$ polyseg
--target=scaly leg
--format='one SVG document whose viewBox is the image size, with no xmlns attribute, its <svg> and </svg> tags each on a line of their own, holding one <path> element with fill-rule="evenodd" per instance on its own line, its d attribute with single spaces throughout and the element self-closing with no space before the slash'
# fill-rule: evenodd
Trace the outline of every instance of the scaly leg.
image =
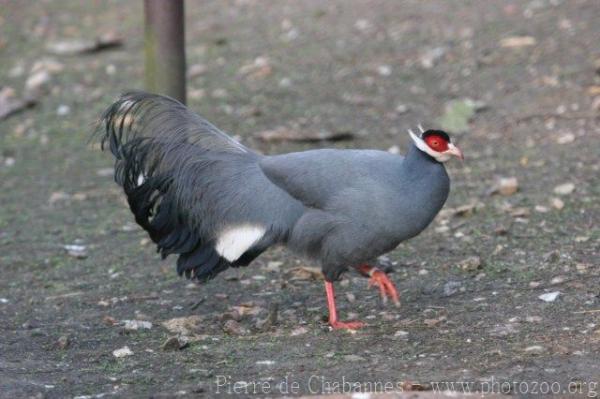
<svg viewBox="0 0 600 399">
<path fill-rule="evenodd" d="M 363 274 L 370 277 L 369 282 L 369 288 L 376 285 L 379 287 L 380 293 L 383 303 L 386 303 L 388 296 L 392 299 L 396 307 L 400 307 L 399 295 L 395 286 L 393 282 L 387 277 L 386 273 L 375 267 L 366 264 L 358 267 L 357 269 Z"/>
<path fill-rule="evenodd" d="M 328 307 L 329 311 L 329 322 L 330 326 L 334 329 L 347 329 L 354 330 L 363 327 L 365 324 L 359 321 L 355 321 L 343 322 L 338 320 L 336 307 L 335 300 L 335 294 L 332 282 L 325 281 L 325 286 L 326 290 Z"/>
</svg>

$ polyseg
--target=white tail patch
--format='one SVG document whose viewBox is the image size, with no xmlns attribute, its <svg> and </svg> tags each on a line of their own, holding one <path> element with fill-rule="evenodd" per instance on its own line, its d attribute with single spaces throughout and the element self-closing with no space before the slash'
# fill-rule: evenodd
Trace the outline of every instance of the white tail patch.
<svg viewBox="0 0 600 399">
<path fill-rule="evenodd" d="M 223 231 L 219 234 L 215 248 L 217 252 L 221 256 L 230 262 L 236 261 L 245 252 L 263 237 L 266 231 L 263 227 L 255 225 L 247 224 L 228 228 Z"/>
</svg>

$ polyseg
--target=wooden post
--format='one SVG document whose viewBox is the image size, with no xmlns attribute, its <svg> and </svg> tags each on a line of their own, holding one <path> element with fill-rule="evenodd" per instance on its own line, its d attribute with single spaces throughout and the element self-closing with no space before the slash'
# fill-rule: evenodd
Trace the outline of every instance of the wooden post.
<svg viewBox="0 0 600 399">
<path fill-rule="evenodd" d="M 156 93 L 167 95 L 185 103 L 186 99 L 186 66 L 184 40 L 184 0 L 144 0 L 145 26 L 145 85 L 147 90 Z"/>
</svg>

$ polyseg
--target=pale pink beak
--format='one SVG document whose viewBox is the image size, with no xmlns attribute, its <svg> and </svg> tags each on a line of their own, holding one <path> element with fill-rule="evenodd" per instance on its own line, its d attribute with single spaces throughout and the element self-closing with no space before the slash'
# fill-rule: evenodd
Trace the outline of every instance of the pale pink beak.
<svg viewBox="0 0 600 399">
<path fill-rule="evenodd" d="M 458 147 L 451 143 L 449 143 L 448 148 L 449 149 L 444 152 L 453 155 L 464 161 L 464 157 L 462 152 Z"/>
</svg>

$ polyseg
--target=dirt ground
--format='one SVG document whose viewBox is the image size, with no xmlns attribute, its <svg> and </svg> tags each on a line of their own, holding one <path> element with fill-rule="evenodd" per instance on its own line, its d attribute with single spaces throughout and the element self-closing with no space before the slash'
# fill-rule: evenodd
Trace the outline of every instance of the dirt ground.
<svg viewBox="0 0 600 399">
<path fill-rule="evenodd" d="M 220 127 L 266 154 L 316 147 L 407 149 L 407 127 L 436 127 L 451 100 L 473 99 L 478 107 L 465 132 L 455 136 L 467 160 L 447 164 L 453 185 L 446 209 L 426 231 L 389 254 L 403 302 L 401 309 L 383 305 L 365 279 L 349 272 L 337 286 L 341 316 L 366 321 L 369 325 L 356 333 L 329 330 L 324 322 L 327 312 L 322 281 L 308 263 L 276 248 L 246 268 L 228 271 L 206 285 L 197 285 L 176 276 L 173 258 L 161 261 L 132 217 L 110 174 L 111 158 L 88 141 L 94 120 L 123 90 L 143 87 L 142 2 L 95 1 L 0 2 L 0 86 L 11 86 L 19 96 L 34 67 L 49 72 L 37 105 L 0 122 L 0 398 L 180 397 L 277 396 L 348 391 L 349 384 L 390 384 L 399 389 L 454 389 L 443 382 L 473 382 L 466 389 L 533 395 L 545 392 L 579 392 L 590 398 L 600 396 L 600 162 L 600 5 L 596 0 L 470 1 L 222 1 L 188 2 L 186 11 L 190 106 Z M 263 143 L 253 135 L 282 126 L 293 131 L 351 132 L 355 139 L 331 143 Z M 56 56 L 47 46 L 66 40 L 90 39 L 114 31 L 125 39 L 122 47 L 89 54 Z M 181 350 L 164 350 L 162 344 L 179 329 Z M 491 193 L 500 178 L 516 177 L 519 186 L 505 179 L 504 195 Z M 112 352 L 126 347 L 132 352 L 119 358 Z M 64 245 L 81 245 L 69 254 Z"/>
</svg>

